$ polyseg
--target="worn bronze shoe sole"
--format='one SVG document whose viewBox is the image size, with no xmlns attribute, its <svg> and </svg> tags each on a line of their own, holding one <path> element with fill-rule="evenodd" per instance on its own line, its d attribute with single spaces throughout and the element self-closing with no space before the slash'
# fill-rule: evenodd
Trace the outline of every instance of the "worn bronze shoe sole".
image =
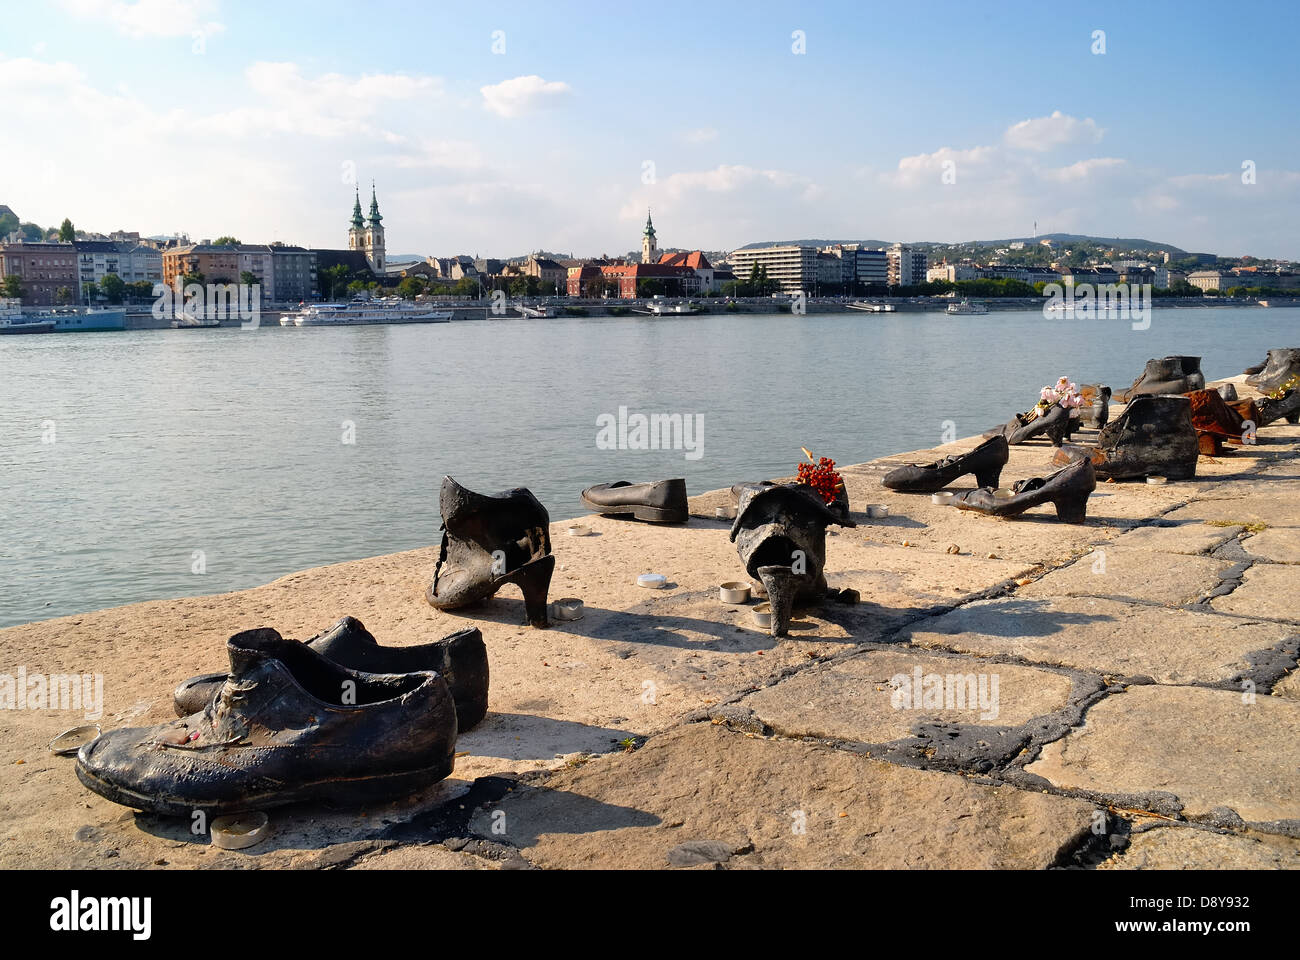
<svg viewBox="0 0 1300 960">
<path fill-rule="evenodd" d="M 614 505 L 597 504 L 582 496 L 582 503 L 589 511 L 603 515 L 632 515 L 635 519 L 659 523 L 686 523 L 689 517 L 688 511 L 634 504 Z"/>
<path fill-rule="evenodd" d="M 450 776 L 454 768 L 454 753 L 436 766 L 420 770 L 355 779 L 335 779 L 316 781 L 289 789 L 244 796 L 234 801 L 220 801 L 211 803 L 181 802 L 163 797 L 144 795 L 105 781 L 88 772 L 79 757 L 75 767 L 77 777 L 88 789 L 120 805 L 169 816 L 190 818 L 196 810 L 214 816 L 260 810 L 301 802 L 321 802 L 343 806 L 354 806 L 409 797 Z"/>
</svg>

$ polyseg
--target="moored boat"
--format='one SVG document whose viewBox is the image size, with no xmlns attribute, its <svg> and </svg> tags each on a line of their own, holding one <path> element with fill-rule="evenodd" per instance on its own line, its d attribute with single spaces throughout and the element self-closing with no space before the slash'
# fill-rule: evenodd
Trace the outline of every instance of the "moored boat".
<svg viewBox="0 0 1300 960">
<path fill-rule="evenodd" d="M 23 311 L 17 301 L 10 299 L 0 312 L 10 321 L 7 325 L 10 333 L 118 331 L 125 330 L 125 308 L 100 308 L 58 307 Z"/>
<path fill-rule="evenodd" d="M 699 312 L 698 306 L 692 301 L 655 301 L 649 304 L 648 309 L 655 316 L 678 315 L 689 315 Z"/>
<path fill-rule="evenodd" d="M 15 299 L 0 299 L 0 335 L 16 335 L 46 333 L 53 332 L 55 326 L 53 320 L 46 320 L 34 319 L 23 314 L 19 301 Z"/>
<path fill-rule="evenodd" d="M 326 303 L 307 306 L 294 314 L 286 315 L 281 321 L 281 325 L 307 326 L 329 326 L 450 322 L 454 314 L 450 311 L 437 311 L 422 305 L 399 299 L 384 298 L 375 300 L 354 300 L 347 303 Z"/>
</svg>

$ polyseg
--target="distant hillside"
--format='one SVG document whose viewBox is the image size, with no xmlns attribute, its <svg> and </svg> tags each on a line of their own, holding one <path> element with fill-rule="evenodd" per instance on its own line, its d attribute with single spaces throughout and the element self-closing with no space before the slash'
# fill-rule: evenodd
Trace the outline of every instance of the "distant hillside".
<svg viewBox="0 0 1300 960">
<path fill-rule="evenodd" d="M 735 249 L 751 249 L 778 246 L 789 246 L 793 245 L 822 247 L 840 244 L 855 243 L 870 248 L 891 246 L 894 241 L 872 240 L 835 240 L 813 239 L 767 241 L 750 243 Z"/>
<path fill-rule="evenodd" d="M 1149 252 L 1166 250 L 1175 255 L 1188 255 L 1186 251 L 1172 244 L 1155 242 L 1140 238 L 1118 238 L 1059 233 L 1034 236 L 1017 237 L 1000 240 L 980 241 L 968 241 L 972 244 L 991 247 L 1003 247 L 1012 242 L 1037 243 L 1046 239 L 1051 240 L 1055 243 L 1067 244 L 1084 242 L 1127 250 Z M 933 244 L 937 246 L 956 246 L 962 244 Z"/>
<path fill-rule="evenodd" d="M 1148 252 L 1166 249 L 1176 256 L 1187 255 L 1186 251 L 1171 244 L 1155 242 L 1138 238 L 1112 238 L 1060 233 L 1054 233 L 1031 237 L 1015 237 L 997 240 L 976 240 L 955 242 L 917 241 L 907 241 L 908 245 L 923 248 L 985 247 L 990 248 L 1006 247 L 1013 242 L 1035 244 L 1044 239 L 1063 244 L 1087 242 L 1103 246 Z M 750 249 L 774 246 L 798 245 L 822 247 L 845 243 L 855 243 L 868 247 L 889 247 L 896 241 L 803 239 L 749 243 L 737 249 Z"/>
</svg>

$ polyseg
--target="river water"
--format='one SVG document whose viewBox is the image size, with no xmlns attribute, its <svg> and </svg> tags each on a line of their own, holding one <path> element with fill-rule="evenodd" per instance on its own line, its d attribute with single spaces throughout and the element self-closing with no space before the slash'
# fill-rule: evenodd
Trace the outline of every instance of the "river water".
<svg viewBox="0 0 1300 960">
<path fill-rule="evenodd" d="M 690 493 L 793 472 L 803 445 L 844 465 L 940 443 L 946 428 L 968 437 L 1034 404 L 1039 388 L 1061 376 L 1125 388 L 1150 358 L 1175 353 L 1201 355 L 1207 379 L 1237 374 L 1272 347 L 1300 345 L 1300 308 L 1155 309 L 1147 330 L 1133 330 L 1130 320 L 1045 320 L 1036 312 L 1013 311 L 958 317 L 929 313 L 522 319 L 379 327 L 230 329 L 0 337 L 0 626 L 143 600 L 246 589 L 299 569 L 437 543 L 439 535 L 438 488 L 444 473 L 481 492 L 528 485 L 558 520 L 580 515 L 579 490 L 596 482 L 686 477 Z M 616 419 L 677 413 L 704 427 L 688 449 L 607 449 L 597 442 L 600 417 Z"/>
</svg>

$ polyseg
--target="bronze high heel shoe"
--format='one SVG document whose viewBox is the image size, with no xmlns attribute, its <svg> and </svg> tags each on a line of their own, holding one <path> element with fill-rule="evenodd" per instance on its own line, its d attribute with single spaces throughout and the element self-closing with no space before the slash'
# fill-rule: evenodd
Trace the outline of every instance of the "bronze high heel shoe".
<svg viewBox="0 0 1300 960">
<path fill-rule="evenodd" d="M 504 583 L 515 583 L 522 590 L 529 624 L 540 629 L 548 626 L 547 595 L 555 564 L 549 537 L 549 515 L 545 508 L 527 488 L 515 488 L 489 497 L 466 489 L 447 475 L 441 484 L 440 503 L 444 529 L 434 580 L 425 594 L 429 603 L 439 609 L 458 609 L 494 595 Z"/>
<path fill-rule="evenodd" d="M 923 465 L 907 464 L 894 469 L 881 479 L 882 486 L 902 492 L 931 493 L 940 490 L 968 473 L 975 473 L 978 486 L 997 486 L 1002 469 L 1008 461 L 1009 454 L 1007 440 L 1001 435 L 990 438 L 967 453 Z"/>
<path fill-rule="evenodd" d="M 959 495 L 951 503 L 959 509 L 1001 517 L 1016 516 L 1035 506 L 1049 502 L 1055 506 L 1058 518 L 1062 522 L 1080 524 L 1085 522 L 1088 497 L 1096 486 L 1096 476 L 1091 459 L 1085 458 L 1047 476 L 1019 481 L 1012 486 L 1013 497 L 1005 499 L 997 499 L 993 489 L 985 487 Z"/>
<path fill-rule="evenodd" d="M 1036 411 L 1015 415 L 1012 420 L 1002 427 L 985 433 L 985 437 L 1003 436 L 1009 445 L 1018 445 L 1039 436 L 1046 436 L 1054 446 L 1061 446 L 1071 431 L 1070 410 L 1058 404 L 1054 404 L 1046 410 L 1033 415 Z"/>
</svg>

